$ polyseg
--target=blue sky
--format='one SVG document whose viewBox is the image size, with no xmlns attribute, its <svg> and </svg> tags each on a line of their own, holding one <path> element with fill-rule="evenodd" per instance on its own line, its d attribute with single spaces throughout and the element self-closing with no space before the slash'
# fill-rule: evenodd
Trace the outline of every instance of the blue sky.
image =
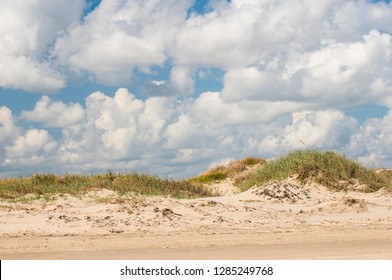
<svg viewBox="0 0 392 280">
<path fill-rule="evenodd" d="M 153 1 L 120 0 L 112 1 L 80 0 L 71 2 L 40 0 L 34 2 L 27 1 L 5 1 L 0 12 L 2 23 L 0 30 L 0 168 L 0 177 L 28 175 L 34 172 L 75 173 L 94 173 L 108 170 L 148 172 L 162 176 L 183 177 L 194 175 L 211 166 L 249 155 L 272 158 L 296 149 L 308 148 L 341 152 L 371 167 L 392 167 L 392 62 L 392 4 L 388 1 L 348 1 L 326 0 L 321 3 L 309 0 L 291 1 L 253 1 L 247 0 L 217 1 Z"/>
</svg>

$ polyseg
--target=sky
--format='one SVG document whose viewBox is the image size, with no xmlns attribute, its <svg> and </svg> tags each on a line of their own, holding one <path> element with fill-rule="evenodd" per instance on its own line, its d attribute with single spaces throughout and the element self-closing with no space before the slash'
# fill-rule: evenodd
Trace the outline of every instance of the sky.
<svg viewBox="0 0 392 280">
<path fill-rule="evenodd" d="M 77 173 L 90 174 L 112 170 L 116 172 L 145 172 L 163 177 L 182 178 L 197 174 L 213 166 L 248 156 L 272 159 L 298 149 L 334 150 L 373 168 L 392 167 L 392 5 L 390 1 L 342 0 L 181 0 L 108 0 L 0 0 L 0 170 L 0 178 L 26 176 L 36 173 Z"/>
</svg>

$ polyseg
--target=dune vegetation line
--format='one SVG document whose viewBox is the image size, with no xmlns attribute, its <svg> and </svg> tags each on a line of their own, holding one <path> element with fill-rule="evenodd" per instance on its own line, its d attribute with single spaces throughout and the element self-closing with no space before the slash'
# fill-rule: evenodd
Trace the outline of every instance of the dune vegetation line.
<svg viewBox="0 0 392 280">
<path fill-rule="evenodd" d="M 302 184 L 311 181 L 322 184 L 335 191 L 344 190 L 349 184 L 356 183 L 366 185 L 368 191 L 376 191 L 382 188 L 392 189 L 392 170 L 377 170 L 365 167 L 361 164 L 333 151 L 322 152 L 311 150 L 298 150 L 274 160 L 268 162 L 263 159 L 251 157 L 236 161 L 224 166 L 219 166 L 192 178 L 177 180 L 167 178 L 163 179 L 153 175 L 133 173 L 116 173 L 111 171 L 101 174 L 87 175 L 67 174 L 63 175 L 49 174 L 35 174 L 29 177 L 7 178 L 0 180 L 0 198 L 14 200 L 30 194 L 30 198 L 49 198 L 57 194 L 82 195 L 93 190 L 106 189 L 115 191 L 121 194 L 131 194 L 135 196 L 166 196 L 176 198 L 192 198 L 218 196 L 219 195 L 204 186 L 224 180 L 229 180 L 243 192 L 255 185 L 260 186 L 272 181 L 280 181 L 294 175 Z"/>
</svg>

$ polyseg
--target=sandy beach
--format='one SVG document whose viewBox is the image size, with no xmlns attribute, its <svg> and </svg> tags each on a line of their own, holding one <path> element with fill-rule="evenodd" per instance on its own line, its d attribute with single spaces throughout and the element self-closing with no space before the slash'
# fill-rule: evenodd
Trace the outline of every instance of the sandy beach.
<svg viewBox="0 0 392 280">
<path fill-rule="evenodd" d="M 241 193 L 233 187 L 230 180 L 211 186 L 225 195 L 217 197 L 182 200 L 162 197 L 125 197 L 109 190 L 98 190 L 79 197 L 62 195 L 47 201 L 42 199 L 23 202 L 0 202 L 0 259 L 7 259 L 392 259 L 392 193 L 384 189 L 374 193 L 358 192 L 359 186 L 352 185 L 352 191 L 333 192 L 315 183 L 302 185 L 292 177 L 283 181 L 253 188 Z"/>
</svg>

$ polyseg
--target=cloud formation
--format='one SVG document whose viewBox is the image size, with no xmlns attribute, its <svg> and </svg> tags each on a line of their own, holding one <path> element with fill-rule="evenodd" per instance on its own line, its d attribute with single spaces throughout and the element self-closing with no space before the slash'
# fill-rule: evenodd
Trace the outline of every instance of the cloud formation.
<svg viewBox="0 0 392 280">
<path fill-rule="evenodd" d="M 113 85 L 118 89 L 112 97 L 110 92 L 93 92 L 82 102 L 67 103 L 45 96 L 38 100 L 31 111 L 26 110 L 15 116 L 6 106 L 0 107 L 0 150 L 2 175 L 22 169 L 27 171 L 42 167 L 46 171 L 49 165 L 57 172 L 93 172 L 107 169 L 148 171 L 158 175 L 183 176 L 197 173 L 213 162 L 250 155 L 273 157 L 297 148 L 333 149 L 344 152 L 369 164 L 391 164 L 391 111 L 382 118 L 368 120 L 362 124 L 345 114 L 344 110 L 368 104 L 377 104 L 392 109 L 392 4 L 381 1 L 374 3 L 365 0 L 281 1 L 256 1 L 250 0 L 210 1 L 204 15 L 190 12 L 193 1 L 130 1 L 124 0 L 104 1 L 92 12 L 83 16 L 85 3 L 81 0 L 65 6 L 64 1 L 37 0 L 33 2 L 19 1 L 6 3 L 0 13 L 5 22 L 0 28 L 0 87 L 48 93 L 65 87 L 68 79 L 87 79 L 98 84 Z M 203 72 L 218 68 L 223 73 L 222 88 L 199 90 L 198 85 L 202 80 Z M 133 81 L 144 76 L 143 98 L 132 90 Z"/>
<path fill-rule="evenodd" d="M 270 135 L 264 138 L 259 144 L 258 148 L 260 153 L 271 156 L 277 156 L 283 152 L 285 153 L 293 150 L 310 148 L 317 149 L 335 149 L 339 150 L 349 144 L 351 140 L 351 136 L 357 132 L 359 127 L 356 121 L 352 118 L 345 116 L 342 112 L 329 110 L 327 111 L 306 111 L 296 112 L 292 114 L 292 122 L 283 128 L 280 128 Z"/>
<path fill-rule="evenodd" d="M 20 118 L 27 121 L 32 122 L 42 123 L 46 127 L 57 127 L 59 128 L 69 126 L 78 123 L 82 121 L 84 117 L 84 111 L 80 104 L 72 104 L 66 105 L 60 101 L 53 101 L 47 96 L 43 96 L 35 105 L 34 109 L 31 111 L 22 111 Z"/>
<path fill-rule="evenodd" d="M 21 1 L 3 1 L 1 4 L 0 16 L 2 21 L 0 28 L 0 86 L 4 88 L 22 89 L 31 92 L 53 92 L 65 86 L 65 77 L 56 68 L 48 56 L 49 46 L 57 40 L 59 32 L 63 31 L 72 23 L 80 19 L 83 10 L 84 4 L 83 0 L 72 1 L 68 3 L 60 0 L 41 0 L 33 1 L 23 0 Z"/>
<path fill-rule="evenodd" d="M 186 16 L 186 8 L 192 4 L 190 0 L 177 2 L 173 0 L 164 1 L 131 1 L 118 0 L 114 1 L 103 1 L 93 12 L 86 16 L 83 23 L 79 25 L 71 26 L 63 36 L 57 40 L 54 51 L 60 62 L 76 71 L 86 71 L 101 83 L 114 84 L 128 82 L 132 75 L 133 70 L 137 68 L 141 71 L 149 72 L 151 66 L 162 66 L 167 58 L 166 52 L 171 45 L 178 28 L 183 24 Z"/>
<path fill-rule="evenodd" d="M 8 107 L 3 106 L 1 107 L 0 108 L 0 144 L 6 143 L 7 138 L 8 139 L 12 139 L 15 134 L 17 134 L 17 129 L 12 112 Z"/>
<path fill-rule="evenodd" d="M 45 97 L 38 101 L 33 111 L 36 118 L 30 118 L 26 111 L 14 117 L 8 107 L 1 107 L 0 140 L 3 144 L 0 153 L 4 160 L 0 165 L 3 170 L 0 176 L 6 176 L 10 171 L 24 170 L 24 174 L 35 171 L 72 172 L 93 172 L 104 171 L 109 168 L 124 171 L 134 170 L 148 172 L 164 176 L 182 177 L 196 174 L 214 162 L 227 159 L 227 157 L 238 158 L 250 155 L 258 155 L 266 157 L 274 157 L 292 150 L 305 148 L 320 149 L 331 149 L 346 153 L 370 166 L 392 164 L 390 149 L 392 142 L 391 110 L 384 118 L 369 120 L 361 125 L 354 119 L 337 110 L 299 111 L 274 118 L 270 121 L 246 122 L 241 118 L 249 113 L 242 111 L 238 108 L 227 108 L 205 107 L 205 112 L 201 113 L 196 109 L 200 100 L 186 103 L 172 103 L 168 97 L 151 97 L 144 100 L 138 99 L 125 88 L 120 88 L 112 98 L 100 92 L 95 92 L 86 97 L 85 106 L 77 104 L 64 104 Z M 75 111 L 82 110 L 80 119 L 76 122 L 64 123 L 62 116 L 55 117 L 50 111 L 54 106 L 60 106 L 71 115 Z M 23 129 L 22 122 L 42 122 L 44 125 L 61 129 L 61 137 L 53 137 L 47 129 Z M 223 114 L 229 118 L 215 117 L 219 120 L 229 119 L 224 122 L 212 122 L 213 116 L 205 118 L 208 112 L 215 114 Z M 199 97 L 202 101 L 206 94 L 215 99 L 219 93 L 207 93 Z M 50 119 L 41 118 L 47 112 Z M 216 105 L 209 99 L 205 104 Z"/>
</svg>

